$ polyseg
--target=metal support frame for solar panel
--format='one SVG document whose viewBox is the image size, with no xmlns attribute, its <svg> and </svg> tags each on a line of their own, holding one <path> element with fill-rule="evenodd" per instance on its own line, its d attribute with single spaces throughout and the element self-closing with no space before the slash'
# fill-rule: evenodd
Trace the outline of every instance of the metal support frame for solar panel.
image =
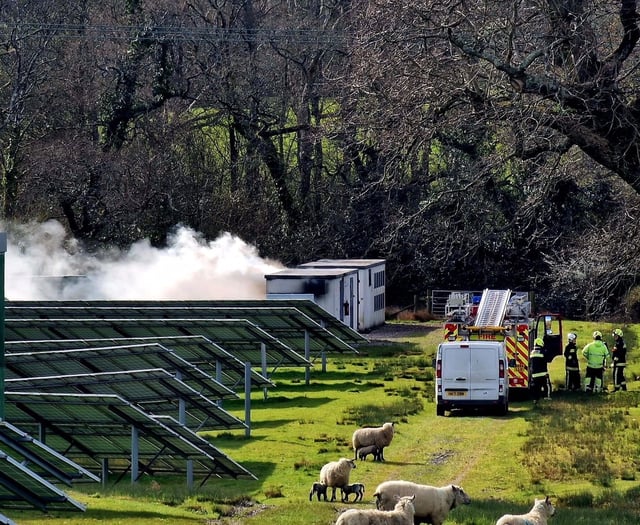
<svg viewBox="0 0 640 525">
<path fill-rule="evenodd" d="M 6 516 L 4 514 L 0 513 L 0 525 L 17 525 L 16 522 L 15 522 Z"/>
<path fill-rule="evenodd" d="M 182 424 L 195 431 L 214 430 L 245 429 L 245 423 L 227 412 L 212 400 L 202 395 L 171 373 L 162 369 L 96 373 L 5 379 L 5 391 L 32 392 L 71 393 L 104 395 L 115 394 L 149 414 L 171 415 Z"/>
<path fill-rule="evenodd" d="M 86 507 L 80 502 L 69 496 L 63 491 L 31 470 L 26 466 L 0 450 L 0 508 L 29 509 L 35 508 L 44 512 L 55 510 L 71 511 L 85 511 Z"/>
<path fill-rule="evenodd" d="M 0 421 L 0 450 L 15 459 L 46 480 L 52 482 L 61 482 L 70 487 L 75 482 L 100 482 L 100 478 L 94 474 L 30 435 L 6 421 Z"/>
<path fill-rule="evenodd" d="M 21 392 L 5 392 L 7 420 L 32 434 L 40 433 L 40 440 L 82 465 L 82 460 L 96 468 L 102 469 L 106 460 L 113 459 L 127 460 L 124 467 L 110 466 L 114 472 L 131 472 L 132 483 L 145 473 L 174 473 L 201 474 L 207 477 L 257 479 L 252 473 L 231 459 L 206 440 L 169 417 L 154 418 L 117 395 L 65 394 L 56 394 Z M 180 428 L 179 432 L 162 422 L 171 421 L 171 426 Z M 193 479 L 188 478 L 187 482 L 192 485 Z M 139 459 L 134 464 L 133 457 Z M 143 460 L 148 461 L 139 467 Z"/>
</svg>

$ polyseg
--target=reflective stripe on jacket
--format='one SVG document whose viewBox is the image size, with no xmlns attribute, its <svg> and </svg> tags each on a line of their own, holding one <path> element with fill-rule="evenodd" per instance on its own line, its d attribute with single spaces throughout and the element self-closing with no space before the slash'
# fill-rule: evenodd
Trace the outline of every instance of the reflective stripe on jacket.
<svg viewBox="0 0 640 525">
<path fill-rule="evenodd" d="M 544 356 L 539 349 L 534 349 L 530 356 L 530 362 L 531 378 L 534 378 L 546 376 L 548 373 L 547 366 L 547 362 Z"/>
</svg>

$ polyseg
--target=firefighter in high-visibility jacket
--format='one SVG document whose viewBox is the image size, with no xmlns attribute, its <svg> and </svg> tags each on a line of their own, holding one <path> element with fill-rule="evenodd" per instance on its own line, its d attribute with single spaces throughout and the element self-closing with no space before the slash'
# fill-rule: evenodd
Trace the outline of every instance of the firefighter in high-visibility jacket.
<svg viewBox="0 0 640 525">
<path fill-rule="evenodd" d="M 585 391 L 589 393 L 601 392 L 603 389 L 604 370 L 606 366 L 606 362 L 610 355 L 608 347 L 602 340 L 602 333 L 599 331 L 593 331 L 593 341 L 586 345 L 582 351 L 582 355 L 586 358 L 587 362 L 585 381 Z"/>
<path fill-rule="evenodd" d="M 541 396 L 550 399 L 550 383 L 548 371 L 548 362 L 544 350 L 544 342 L 542 338 L 536 338 L 534 342 L 534 347 L 531 353 L 529 362 L 531 382 L 531 395 L 534 403 L 537 403 Z"/>
<path fill-rule="evenodd" d="M 618 328 L 613 331 L 614 345 L 612 352 L 613 379 L 614 391 L 622 390 L 625 391 L 627 390 L 625 375 L 624 373 L 626 365 L 626 355 L 627 349 L 623 338 L 623 334 L 622 330 Z"/>
<path fill-rule="evenodd" d="M 578 355 L 577 340 L 577 335 L 574 333 L 569 333 L 567 345 L 565 347 L 564 351 L 566 378 L 565 387 L 567 391 L 579 391 L 581 386 L 581 381 Z"/>
</svg>

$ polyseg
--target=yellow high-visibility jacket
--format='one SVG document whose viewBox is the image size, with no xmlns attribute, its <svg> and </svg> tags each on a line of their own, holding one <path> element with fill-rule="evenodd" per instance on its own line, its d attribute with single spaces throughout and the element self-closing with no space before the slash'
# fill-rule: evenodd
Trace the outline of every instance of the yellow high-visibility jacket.
<svg viewBox="0 0 640 525">
<path fill-rule="evenodd" d="M 608 348 L 602 340 L 596 339 L 584 347 L 581 354 L 586 358 L 588 367 L 593 368 L 603 368 L 607 359 L 611 356 Z"/>
</svg>

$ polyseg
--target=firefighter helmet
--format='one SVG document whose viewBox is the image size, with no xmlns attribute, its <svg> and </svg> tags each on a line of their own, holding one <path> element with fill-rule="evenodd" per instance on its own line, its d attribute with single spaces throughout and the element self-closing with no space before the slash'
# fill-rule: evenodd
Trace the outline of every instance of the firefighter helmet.
<svg viewBox="0 0 640 525">
<path fill-rule="evenodd" d="M 623 337 L 623 333 L 621 329 L 618 328 L 613 330 L 613 336 Z"/>
<path fill-rule="evenodd" d="M 597 330 L 593 332 L 593 339 L 601 339 L 602 337 L 602 333 L 599 331 Z"/>
<path fill-rule="evenodd" d="M 572 342 L 577 340 L 577 335 L 574 333 L 572 332 L 568 334 L 568 341 Z"/>
<path fill-rule="evenodd" d="M 542 347 L 544 346 L 544 342 L 542 338 L 536 338 L 534 341 L 534 345 L 537 346 Z"/>
</svg>

